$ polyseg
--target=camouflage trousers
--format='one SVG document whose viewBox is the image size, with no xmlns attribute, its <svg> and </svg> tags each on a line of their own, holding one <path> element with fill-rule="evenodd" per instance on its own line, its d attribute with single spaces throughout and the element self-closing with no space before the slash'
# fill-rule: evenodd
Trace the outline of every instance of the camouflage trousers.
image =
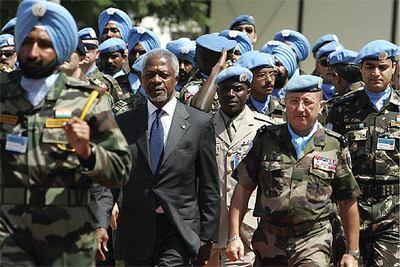
<svg viewBox="0 0 400 267">
<path fill-rule="evenodd" d="M 359 203 L 359 208 L 361 221 L 360 234 L 360 249 L 362 261 L 362 266 L 400 266 L 400 251 L 399 210 L 400 204 L 398 195 L 392 195 L 378 202 L 375 201 L 371 202 L 360 200 Z"/>
<path fill-rule="evenodd" d="M 321 267 L 330 265 L 330 255 L 332 243 L 332 228 L 330 223 L 328 222 L 321 223 L 319 227 L 313 229 L 301 235 L 295 236 L 282 235 L 281 232 L 279 235 L 268 229 L 267 225 L 261 220 L 259 227 L 256 230 L 253 236 L 253 248 L 256 255 L 255 266 L 317 266 Z"/>
<path fill-rule="evenodd" d="M 92 226 L 93 217 L 87 207 L 57 207 L 53 206 L 33 207 L 22 205 L 15 206 L 9 205 L 2 205 L 0 212 L 0 266 L 95 266 L 96 244 L 95 237 Z"/>
</svg>

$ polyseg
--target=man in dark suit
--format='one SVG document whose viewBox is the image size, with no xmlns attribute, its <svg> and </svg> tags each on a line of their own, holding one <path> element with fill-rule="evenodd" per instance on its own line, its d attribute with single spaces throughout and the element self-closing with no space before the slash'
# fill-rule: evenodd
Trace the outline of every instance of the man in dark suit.
<svg viewBox="0 0 400 267">
<path fill-rule="evenodd" d="M 218 238 L 219 206 L 219 189 L 215 150 L 215 141 L 212 117 L 177 101 L 175 97 L 175 87 L 179 79 L 178 59 L 166 49 L 156 49 L 147 53 L 143 61 L 142 84 L 148 96 L 147 104 L 118 116 L 117 121 L 130 146 L 136 164 L 131 173 L 130 182 L 123 187 L 118 224 L 115 234 L 115 252 L 118 266 L 179 266 L 191 264 L 204 264 L 208 258 L 212 242 Z"/>
</svg>

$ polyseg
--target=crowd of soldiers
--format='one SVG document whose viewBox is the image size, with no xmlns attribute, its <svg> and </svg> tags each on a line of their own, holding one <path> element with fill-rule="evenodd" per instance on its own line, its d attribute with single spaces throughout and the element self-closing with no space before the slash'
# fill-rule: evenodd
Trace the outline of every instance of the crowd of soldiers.
<svg viewBox="0 0 400 267">
<path fill-rule="evenodd" d="M 182 38 L 170 41 L 163 49 L 157 33 L 135 25 L 124 11 L 111 7 L 101 12 L 98 18 L 98 34 L 90 26 L 79 30 L 73 17 L 62 5 L 41 0 L 26 0 L 21 3 L 15 18 L 2 27 L 0 38 L 0 123 L 1 157 L 0 174 L 0 266 L 92 266 L 96 265 L 145 266 L 400 266 L 399 201 L 400 168 L 400 46 L 385 40 L 372 40 L 356 51 L 346 49 L 335 34 L 324 34 L 312 46 L 301 32 L 285 29 L 280 31 L 258 51 L 252 48 L 257 41 L 256 22 L 250 14 L 235 17 L 226 31 L 198 36 L 196 40 Z M 310 75 L 300 69 L 300 64 L 311 55 L 315 58 L 315 68 Z"/>
</svg>

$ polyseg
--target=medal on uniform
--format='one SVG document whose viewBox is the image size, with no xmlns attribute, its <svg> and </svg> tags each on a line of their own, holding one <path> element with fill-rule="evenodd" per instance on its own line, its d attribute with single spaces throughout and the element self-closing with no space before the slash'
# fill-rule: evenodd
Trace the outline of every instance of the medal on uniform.
<svg viewBox="0 0 400 267">
<path fill-rule="evenodd" d="M 69 121 L 69 118 L 50 118 L 52 119 L 47 119 L 45 122 L 45 127 L 48 128 L 59 128 L 63 127 L 63 125 Z"/>
<path fill-rule="evenodd" d="M 56 109 L 55 112 L 55 118 L 71 118 L 72 116 L 72 112 L 71 110 L 63 109 Z"/>
<path fill-rule="evenodd" d="M 0 114 L 0 123 L 4 123 L 14 125 L 16 124 L 18 120 L 18 116 L 14 115 Z"/>
<path fill-rule="evenodd" d="M 395 150 L 395 139 L 389 138 L 378 138 L 377 145 L 377 149 L 380 150 L 386 150 L 390 151 Z"/>
<path fill-rule="evenodd" d="M 28 138 L 24 136 L 15 135 L 11 134 L 7 134 L 5 149 L 8 151 L 20 153 L 26 153 L 27 150 Z"/>
<path fill-rule="evenodd" d="M 314 168 L 326 171 L 335 172 L 336 170 L 336 160 L 320 156 L 314 156 L 313 159 L 313 166 Z"/>
</svg>

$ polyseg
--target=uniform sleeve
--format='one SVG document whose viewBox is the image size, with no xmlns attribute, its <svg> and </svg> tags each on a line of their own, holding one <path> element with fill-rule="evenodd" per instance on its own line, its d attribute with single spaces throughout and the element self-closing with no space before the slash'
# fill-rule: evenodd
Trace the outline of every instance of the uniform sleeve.
<svg viewBox="0 0 400 267">
<path fill-rule="evenodd" d="M 333 184 L 333 195 L 336 200 L 340 200 L 353 199 L 359 196 L 361 192 L 357 183 L 353 175 L 351 168 L 351 159 L 350 154 L 347 147 L 338 152 L 338 163 L 336 168 L 336 172 Z"/>
<path fill-rule="evenodd" d="M 94 151 L 95 161 L 94 168 L 90 170 L 82 170 L 83 174 L 91 178 L 93 181 L 111 188 L 115 187 L 119 187 L 123 185 L 127 182 L 132 165 L 132 159 L 128 145 L 122 133 L 114 119 L 113 115 L 109 108 L 109 105 L 104 95 L 96 106 L 92 116 L 90 117 L 89 122 L 91 133 L 91 145 Z"/>
<path fill-rule="evenodd" d="M 327 128 L 328 128 L 338 133 L 343 134 L 344 132 L 341 121 L 342 122 L 343 121 L 341 117 L 341 108 L 339 104 L 335 103 L 336 104 L 333 104 L 329 111 L 326 121 Z"/>
</svg>

